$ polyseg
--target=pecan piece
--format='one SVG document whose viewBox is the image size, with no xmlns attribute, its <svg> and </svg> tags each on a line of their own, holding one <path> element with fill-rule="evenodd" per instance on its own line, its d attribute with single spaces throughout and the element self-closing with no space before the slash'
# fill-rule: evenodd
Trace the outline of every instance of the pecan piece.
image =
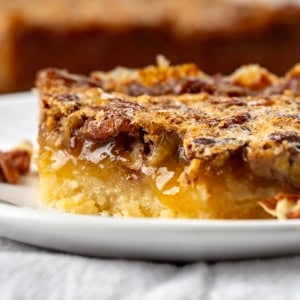
<svg viewBox="0 0 300 300">
<path fill-rule="evenodd" d="M 277 193 L 274 198 L 268 199 L 263 200 L 259 202 L 259 205 L 268 213 L 274 217 L 278 219 L 293 219 L 300 218 L 300 194 L 294 193 L 286 194 L 288 193 Z"/>
<path fill-rule="evenodd" d="M 0 180 L 10 183 L 14 184 L 19 180 L 20 176 L 25 174 L 29 172 L 32 151 L 32 147 L 28 142 L 24 142 L 17 147 L 7 152 L 0 152 Z"/>
<path fill-rule="evenodd" d="M 7 157 L 6 153 L 0 152 L 0 168 L 3 181 L 10 183 L 15 183 L 17 182 L 19 178 L 19 174 L 17 170 L 13 165 L 11 160 Z"/>
</svg>

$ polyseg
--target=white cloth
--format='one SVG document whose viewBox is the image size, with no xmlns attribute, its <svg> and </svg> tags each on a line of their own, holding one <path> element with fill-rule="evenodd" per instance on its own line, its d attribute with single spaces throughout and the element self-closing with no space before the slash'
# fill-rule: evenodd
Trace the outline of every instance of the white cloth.
<svg viewBox="0 0 300 300">
<path fill-rule="evenodd" d="M 50 252 L 0 238 L 0 300 L 7 300 L 45 300 L 58 300 L 121 299 L 165 299 L 169 300 L 184 299 L 256 299 L 275 299 L 300 299 L 300 257 L 293 257 L 259 260 L 250 260 L 231 262 L 220 262 L 214 263 L 198 262 L 182 265 L 174 265 L 174 264 L 92 258 L 54 252 Z"/>
</svg>

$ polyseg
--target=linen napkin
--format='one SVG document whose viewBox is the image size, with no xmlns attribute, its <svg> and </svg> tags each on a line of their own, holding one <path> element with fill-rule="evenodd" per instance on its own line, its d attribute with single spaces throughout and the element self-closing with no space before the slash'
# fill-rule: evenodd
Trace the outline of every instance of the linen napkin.
<svg viewBox="0 0 300 300">
<path fill-rule="evenodd" d="M 0 237 L 0 300 L 7 300 L 17 299 L 24 300 L 42 299 L 65 300 L 124 299 L 165 299 L 169 300 L 184 299 L 275 299 L 300 299 L 300 257 L 289 257 L 258 260 L 252 260 L 210 263 L 201 261 L 185 264 L 173 264 L 161 262 L 149 262 L 94 258 L 48 251 L 8 240 Z"/>
</svg>

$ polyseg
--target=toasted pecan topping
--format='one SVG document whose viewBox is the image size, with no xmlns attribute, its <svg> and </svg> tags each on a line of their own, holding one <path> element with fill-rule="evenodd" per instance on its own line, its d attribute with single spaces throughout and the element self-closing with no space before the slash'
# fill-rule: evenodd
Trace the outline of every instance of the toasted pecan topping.
<svg viewBox="0 0 300 300">
<path fill-rule="evenodd" d="M 186 64 L 178 66 L 170 66 L 167 64 L 163 65 L 151 66 L 137 70 L 118 68 L 108 73 L 98 72 L 91 73 L 91 81 L 93 84 L 98 83 L 104 90 L 121 92 L 129 95 L 136 96 L 145 94 L 155 96 L 170 94 L 175 95 L 179 95 L 188 93 L 193 94 L 204 92 L 214 95 L 220 95 L 233 97 L 238 96 L 266 95 L 281 94 L 287 93 L 291 91 L 295 94 L 299 95 L 300 91 L 300 68 L 298 64 L 293 68 L 283 77 L 278 77 L 271 73 L 266 69 L 254 64 L 240 67 L 232 74 L 228 76 L 224 76 L 217 74 L 213 76 L 209 76 L 198 69 L 196 65 L 192 64 Z M 66 75 L 67 85 L 69 80 Z M 77 81 L 82 83 L 82 80 Z"/>
<path fill-rule="evenodd" d="M 43 126 L 49 126 L 47 131 L 61 130 L 62 124 L 67 128 L 64 138 L 66 143 L 83 138 L 105 141 L 115 138 L 122 133 L 132 137 L 141 132 L 148 136 L 148 142 L 157 143 L 152 137 L 172 134 L 178 137 L 182 155 L 188 163 L 196 159 L 215 169 L 223 168 L 231 159 L 237 160 L 256 176 L 269 180 L 276 180 L 280 183 L 289 185 L 297 189 L 300 188 L 300 90 L 297 85 L 289 85 L 291 80 L 298 80 L 298 66 L 283 77 L 277 77 L 266 70 L 257 66 L 246 66 L 229 76 L 209 76 L 200 71 L 194 65 L 172 66 L 161 64 L 156 67 L 148 67 L 141 70 L 128 70 L 124 69 L 107 73 L 95 73 L 91 75 L 92 84 L 86 78 L 82 80 L 60 71 L 45 70 L 39 75 L 37 84 L 42 97 L 43 113 Z M 80 111 L 80 122 L 71 122 L 77 115 Z M 61 100 L 59 95 L 71 95 Z M 101 88 L 95 87 L 95 81 Z M 69 83 L 71 77 L 74 83 Z"/>
<path fill-rule="evenodd" d="M 276 82 L 277 78 L 272 74 L 265 69 L 257 65 L 251 65 L 249 66 L 244 66 L 235 71 L 232 77 L 233 82 L 238 86 L 247 87 L 254 90 L 260 90 L 271 85 Z"/>
<path fill-rule="evenodd" d="M 120 133 L 129 132 L 133 132 L 134 130 L 134 125 L 132 125 L 130 120 L 122 116 L 116 119 L 112 117 L 107 116 L 100 121 L 94 120 L 88 121 L 87 125 L 86 130 L 89 136 L 94 139 L 106 140 L 110 138 L 118 136 Z"/>
<path fill-rule="evenodd" d="M 138 131 L 138 127 L 132 122 L 132 117 L 135 111 L 142 109 L 142 106 L 131 102 L 123 101 L 116 98 L 111 100 L 106 106 L 98 107 L 93 107 L 97 112 L 97 116 L 93 119 L 87 120 L 86 125 L 86 131 L 89 136 L 94 139 L 106 140 L 110 138 L 118 136 L 121 133 L 128 132 L 134 133 Z"/>
<path fill-rule="evenodd" d="M 14 184 L 19 180 L 20 176 L 25 174 L 29 172 L 32 152 L 31 147 L 28 143 L 24 143 L 9 151 L 5 152 L 0 152 L 0 179 L 6 182 Z"/>
</svg>

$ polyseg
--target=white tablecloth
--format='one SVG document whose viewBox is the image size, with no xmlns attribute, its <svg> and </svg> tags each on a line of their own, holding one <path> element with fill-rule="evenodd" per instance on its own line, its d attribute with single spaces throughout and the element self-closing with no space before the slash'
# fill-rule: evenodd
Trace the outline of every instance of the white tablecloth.
<svg viewBox="0 0 300 300">
<path fill-rule="evenodd" d="M 300 257 L 293 257 L 259 260 L 249 260 L 233 262 L 220 262 L 214 263 L 198 262 L 182 265 L 121 260 L 92 258 L 47 251 L 28 246 L 0 238 L 0 300 L 16 299 L 21 300 L 51 299 L 55 300 L 74 299 L 86 300 L 93 299 L 198 299 L 273 299 L 300 299 Z"/>
</svg>

